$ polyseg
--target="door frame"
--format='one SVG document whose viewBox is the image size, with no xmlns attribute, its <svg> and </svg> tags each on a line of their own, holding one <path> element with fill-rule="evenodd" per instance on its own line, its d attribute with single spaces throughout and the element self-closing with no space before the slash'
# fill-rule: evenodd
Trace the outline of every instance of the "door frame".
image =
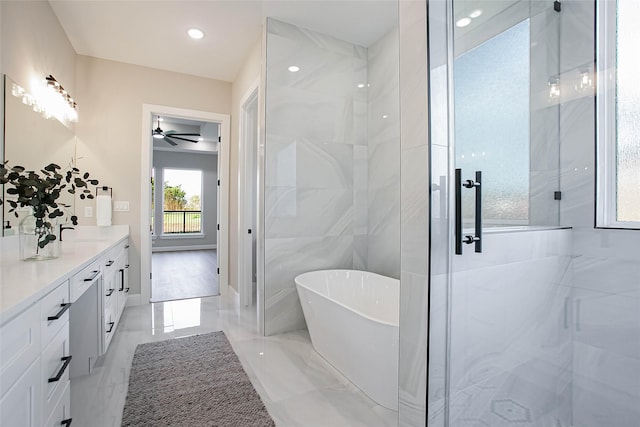
<svg viewBox="0 0 640 427">
<path fill-rule="evenodd" d="M 140 254 L 141 258 L 141 274 L 140 278 L 141 290 L 141 302 L 145 304 L 150 302 L 151 292 L 151 272 L 152 238 L 150 231 L 145 238 L 146 230 L 150 230 L 151 188 L 149 184 L 152 170 L 153 144 L 150 132 L 154 115 L 163 115 L 218 123 L 220 127 L 220 133 L 221 141 L 219 145 L 218 159 L 219 163 L 218 176 L 220 180 L 219 195 L 219 213 L 218 222 L 220 226 L 220 240 L 216 242 L 217 246 L 218 265 L 220 272 L 218 277 L 219 287 L 221 295 L 227 295 L 229 291 L 228 279 L 229 275 L 228 249 L 229 231 L 228 223 L 229 203 L 229 153 L 230 131 L 230 115 L 204 111 L 149 104 L 143 104 L 142 109 L 141 149 L 141 177 L 140 202 L 141 216 L 140 220 L 141 240 Z"/>
<path fill-rule="evenodd" d="M 251 168 L 257 159 L 259 131 L 259 77 L 249 87 L 240 102 L 238 158 L 238 228 L 237 232 L 238 242 L 237 264 L 238 268 L 238 290 L 240 298 L 240 304 L 245 307 L 253 305 L 251 271 L 253 261 L 251 247 L 247 241 L 247 230 L 252 228 L 253 238 L 257 238 L 257 231 L 252 224 L 253 211 L 257 211 L 257 200 L 253 200 L 253 186 L 257 186 L 257 182 L 251 183 L 252 176 L 258 173 Z M 255 128 L 256 143 L 251 147 L 248 146 L 250 139 L 247 126 L 251 125 L 248 121 L 248 108 L 255 102 L 256 113 Z"/>
</svg>

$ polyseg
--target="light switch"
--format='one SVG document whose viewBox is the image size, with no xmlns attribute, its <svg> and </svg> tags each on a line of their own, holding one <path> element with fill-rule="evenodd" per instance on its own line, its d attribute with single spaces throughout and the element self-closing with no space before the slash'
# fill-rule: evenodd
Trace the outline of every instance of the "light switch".
<svg viewBox="0 0 640 427">
<path fill-rule="evenodd" d="M 128 212 L 130 210 L 129 207 L 129 202 L 127 201 L 115 201 L 114 204 L 114 211 L 124 212 Z"/>
<path fill-rule="evenodd" d="M 84 216 L 88 218 L 91 217 L 93 217 L 93 207 L 89 206 L 86 206 L 84 209 Z"/>
</svg>

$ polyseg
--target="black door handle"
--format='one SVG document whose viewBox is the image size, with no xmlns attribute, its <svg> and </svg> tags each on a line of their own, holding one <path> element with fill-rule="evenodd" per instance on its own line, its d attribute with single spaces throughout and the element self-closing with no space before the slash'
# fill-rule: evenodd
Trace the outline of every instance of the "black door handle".
<svg viewBox="0 0 640 427">
<path fill-rule="evenodd" d="M 60 360 L 64 362 L 61 368 L 58 372 L 54 377 L 48 379 L 49 384 L 50 383 L 59 381 L 67 368 L 72 358 L 72 356 L 67 356 L 60 358 L 62 359 Z"/>
<path fill-rule="evenodd" d="M 106 297 L 108 297 L 112 295 L 115 290 L 116 289 L 108 289 L 108 294 L 107 292 Z"/>
<path fill-rule="evenodd" d="M 61 422 L 61 426 L 68 427 L 72 424 L 72 418 L 68 418 L 70 419 L 66 419 L 62 421 Z"/>
<path fill-rule="evenodd" d="M 114 326 L 114 322 L 108 322 L 109 328 L 110 329 L 106 330 L 106 333 L 111 333 L 111 330 L 112 332 Z"/>
<path fill-rule="evenodd" d="M 460 255 L 463 253 L 462 248 L 463 243 L 468 244 L 475 243 L 475 253 L 482 253 L 482 171 L 475 171 L 475 181 L 471 180 L 462 181 L 462 171 L 458 167 L 455 171 L 455 254 Z M 475 232 L 473 236 L 469 235 L 463 236 L 462 221 L 462 187 L 470 189 L 475 189 Z"/>
</svg>

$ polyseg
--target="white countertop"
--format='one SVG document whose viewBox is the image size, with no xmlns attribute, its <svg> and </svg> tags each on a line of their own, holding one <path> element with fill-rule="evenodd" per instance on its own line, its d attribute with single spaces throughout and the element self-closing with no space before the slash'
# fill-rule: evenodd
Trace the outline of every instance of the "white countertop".
<svg viewBox="0 0 640 427">
<path fill-rule="evenodd" d="M 43 261 L 23 261 L 19 259 L 19 245 L 18 236 L 0 237 L 0 325 L 11 319 L 37 301 L 59 285 L 65 280 L 85 267 L 107 250 L 125 239 L 129 236 L 129 227 L 124 225 L 105 227 L 79 226 L 72 230 L 63 230 L 63 239 L 60 243 L 60 257 L 56 259 Z"/>
</svg>

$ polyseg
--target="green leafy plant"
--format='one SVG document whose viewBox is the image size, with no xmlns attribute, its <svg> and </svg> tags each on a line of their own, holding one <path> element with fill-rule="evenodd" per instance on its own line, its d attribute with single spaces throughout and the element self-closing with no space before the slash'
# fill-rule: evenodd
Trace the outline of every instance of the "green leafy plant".
<svg viewBox="0 0 640 427">
<path fill-rule="evenodd" d="M 12 167 L 8 167 L 8 160 L 0 165 L 0 184 L 10 186 L 6 190 L 7 197 L 4 201 L 0 197 L 0 205 L 7 203 L 10 207 L 9 212 L 18 217 L 17 209 L 27 207 L 31 209 L 36 220 L 36 232 L 38 244 L 38 248 L 42 248 L 57 239 L 51 220 L 64 216 L 77 226 L 77 216 L 68 214 L 65 209 L 71 206 L 58 201 L 63 191 L 73 194 L 79 193 L 80 199 L 94 199 L 93 194 L 88 185 L 96 186 L 99 182 L 95 179 L 90 179 L 90 173 L 81 174 L 80 170 L 70 166 L 66 171 L 62 171 L 59 165 L 52 163 L 37 172 L 29 170 L 17 165 Z"/>
</svg>

